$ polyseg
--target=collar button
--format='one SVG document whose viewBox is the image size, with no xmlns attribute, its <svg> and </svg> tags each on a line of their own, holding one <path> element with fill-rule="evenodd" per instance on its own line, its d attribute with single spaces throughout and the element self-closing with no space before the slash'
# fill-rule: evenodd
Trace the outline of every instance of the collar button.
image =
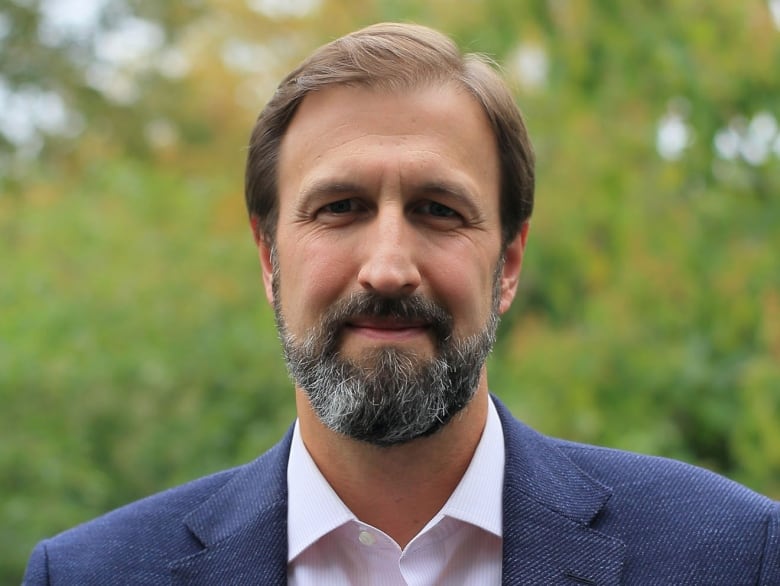
<svg viewBox="0 0 780 586">
<path fill-rule="evenodd" d="M 358 536 L 360 543 L 366 546 L 373 546 L 376 542 L 376 538 L 373 534 L 366 530 L 361 530 Z"/>
</svg>

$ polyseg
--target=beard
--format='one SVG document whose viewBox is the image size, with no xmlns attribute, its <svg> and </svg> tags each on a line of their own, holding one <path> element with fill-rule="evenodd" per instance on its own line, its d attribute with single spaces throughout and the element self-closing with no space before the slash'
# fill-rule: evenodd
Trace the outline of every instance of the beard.
<svg viewBox="0 0 780 586">
<path fill-rule="evenodd" d="M 471 401 L 479 385 L 482 368 L 494 343 L 499 320 L 500 262 L 494 277 L 491 312 L 482 329 L 474 335 L 460 338 L 454 337 L 454 318 L 442 305 L 418 295 L 401 298 L 389 298 L 361 291 L 334 303 L 305 337 L 301 340 L 289 332 L 280 307 L 278 263 L 274 262 L 274 313 L 288 371 L 298 386 L 305 393 L 314 412 L 325 426 L 336 433 L 377 446 L 394 446 L 433 434 L 442 428 Z M 355 358 L 346 357 L 338 350 L 345 324 L 358 317 L 373 317 L 420 321 L 429 324 L 435 347 L 433 356 L 423 356 L 413 351 L 390 345 L 365 349 Z"/>
</svg>

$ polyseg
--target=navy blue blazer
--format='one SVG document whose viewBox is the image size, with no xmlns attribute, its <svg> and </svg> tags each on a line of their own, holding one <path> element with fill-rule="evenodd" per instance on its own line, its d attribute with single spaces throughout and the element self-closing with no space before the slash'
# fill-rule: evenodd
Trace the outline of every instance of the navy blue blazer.
<svg viewBox="0 0 780 586">
<path fill-rule="evenodd" d="M 780 586 L 780 505 L 720 476 L 680 462 L 547 438 L 517 421 L 496 401 L 507 444 L 504 495 L 503 584 L 520 585 L 747 585 Z M 287 539 L 287 502 L 286 469 L 291 433 L 277 445 L 252 463 L 206 477 L 126 506 L 38 544 L 29 561 L 24 584 L 79 585 L 282 585 L 286 583 Z"/>
</svg>

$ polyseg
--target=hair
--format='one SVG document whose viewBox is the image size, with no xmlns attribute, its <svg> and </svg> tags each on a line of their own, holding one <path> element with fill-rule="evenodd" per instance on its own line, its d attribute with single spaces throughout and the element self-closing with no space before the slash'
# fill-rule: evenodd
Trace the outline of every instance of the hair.
<svg viewBox="0 0 780 586">
<path fill-rule="evenodd" d="M 534 195 L 534 155 L 524 122 L 509 88 L 494 68 L 494 63 L 483 55 L 474 53 L 462 54 L 450 38 L 430 28 L 414 24 L 384 23 L 370 26 L 335 40 L 319 48 L 281 81 L 275 93 L 260 114 L 251 135 L 245 177 L 245 198 L 248 212 L 268 246 L 274 245 L 278 218 L 278 164 L 281 142 L 297 108 L 308 93 L 335 85 L 360 86 L 389 91 L 399 91 L 439 84 L 454 84 L 467 90 L 483 108 L 495 135 L 501 170 L 500 204 L 502 250 L 513 240 L 532 212 Z"/>
</svg>

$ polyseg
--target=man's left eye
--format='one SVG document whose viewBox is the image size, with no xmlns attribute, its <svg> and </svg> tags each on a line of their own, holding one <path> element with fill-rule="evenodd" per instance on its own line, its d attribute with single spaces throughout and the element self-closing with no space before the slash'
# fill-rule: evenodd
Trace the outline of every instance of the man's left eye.
<svg viewBox="0 0 780 586">
<path fill-rule="evenodd" d="M 421 211 L 437 217 L 448 218 L 455 217 L 457 216 L 457 212 L 451 208 L 438 202 L 428 202 L 421 207 Z"/>
</svg>

